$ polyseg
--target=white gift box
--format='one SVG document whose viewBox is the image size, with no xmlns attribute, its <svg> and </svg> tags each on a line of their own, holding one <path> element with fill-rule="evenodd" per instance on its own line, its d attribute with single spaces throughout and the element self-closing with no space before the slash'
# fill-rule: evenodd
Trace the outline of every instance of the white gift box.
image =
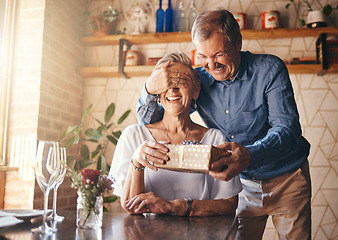
<svg viewBox="0 0 338 240">
<path fill-rule="evenodd" d="M 187 172 L 208 173 L 210 169 L 210 165 L 215 161 L 224 156 L 224 152 L 225 150 L 215 147 L 211 145 L 182 145 L 168 144 L 166 145 L 169 149 L 169 152 L 167 154 L 170 159 L 165 165 L 161 164 L 154 164 L 156 167 L 169 170 Z"/>
</svg>

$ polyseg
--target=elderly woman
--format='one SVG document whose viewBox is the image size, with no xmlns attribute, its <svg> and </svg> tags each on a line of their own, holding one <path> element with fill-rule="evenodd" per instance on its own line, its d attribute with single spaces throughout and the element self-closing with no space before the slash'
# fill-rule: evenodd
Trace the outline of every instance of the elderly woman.
<svg viewBox="0 0 338 240">
<path fill-rule="evenodd" d="M 165 164 L 169 160 L 167 155 L 168 149 L 163 143 L 179 144 L 185 141 L 197 141 L 202 144 L 215 145 L 225 142 L 226 138 L 218 129 L 208 129 L 195 123 L 190 119 L 189 112 L 190 107 L 198 97 L 200 89 L 199 79 L 191 65 L 191 60 L 184 53 L 172 53 L 163 57 L 153 71 L 167 65 L 173 75 L 177 75 L 173 82 L 158 98 L 164 110 L 164 115 L 161 121 L 147 125 L 133 125 L 126 128 L 119 139 L 115 152 L 111 169 L 109 174 L 114 183 L 114 194 L 121 196 L 121 204 L 124 209 L 131 214 L 139 214 L 149 212 L 159 214 L 175 214 L 181 216 L 201 216 L 235 214 L 238 201 L 238 194 L 242 189 L 238 176 L 227 182 L 218 180 L 207 174 L 177 172 L 156 168 L 152 163 Z M 181 77 L 179 72 L 185 72 Z"/>
</svg>

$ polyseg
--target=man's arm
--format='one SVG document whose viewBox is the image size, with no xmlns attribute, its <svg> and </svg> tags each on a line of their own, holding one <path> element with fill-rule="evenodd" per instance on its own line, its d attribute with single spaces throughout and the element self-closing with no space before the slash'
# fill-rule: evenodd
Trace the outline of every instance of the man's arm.
<svg viewBox="0 0 338 240">
<path fill-rule="evenodd" d="M 294 155 L 296 151 L 298 151 L 299 142 L 302 134 L 297 107 L 294 97 L 293 90 L 287 69 L 284 63 L 280 61 L 277 61 L 268 73 L 271 75 L 267 77 L 271 80 L 270 81 L 266 88 L 265 93 L 268 109 L 268 119 L 271 127 L 264 138 L 258 140 L 251 145 L 245 146 L 250 152 L 253 160 L 250 165 L 249 169 L 251 170 L 256 169 L 266 164 L 266 160 L 278 162 L 284 160 L 290 156 Z"/>
<path fill-rule="evenodd" d="M 136 112 L 137 112 L 137 117 L 138 123 L 143 124 L 148 124 L 156 122 L 162 119 L 164 111 L 162 107 L 159 106 L 157 102 L 158 96 L 156 95 L 152 95 L 148 93 L 145 87 L 144 87 L 142 91 L 141 96 L 138 100 Z"/>
</svg>

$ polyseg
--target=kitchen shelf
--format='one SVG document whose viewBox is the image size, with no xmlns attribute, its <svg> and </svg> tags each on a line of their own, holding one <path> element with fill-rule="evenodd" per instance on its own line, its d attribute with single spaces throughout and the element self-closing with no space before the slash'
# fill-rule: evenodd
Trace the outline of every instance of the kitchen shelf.
<svg viewBox="0 0 338 240">
<path fill-rule="evenodd" d="M 114 67 L 83 67 L 78 69 L 78 73 L 83 77 L 87 78 L 112 77 L 118 77 L 120 76 L 118 72 L 118 67 L 112 66 Z M 322 64 L 288 64 L 287 66 L 289 73 L 294 74 L 307 74 L 305 73 L 314 74 L 319 74 L 322 69 Z M 151 66 L 145 65 L 147 66 L 125 66 L 124 69 L 125 74 L 129 77 L 148 77 L 151 73 L 155 66 Z M 330 66 L 326 73 L 338 73 L 338 64 Z"/>
<path fill-rule="evenodd" d="M 106 77 L 119 77 L 120 75 L 118 70 L 118 66 L 112 66 L 110 67 L 82 67 L 78 69 L 78 73 L 83 77 L 87 78 Z M 141 65 L 137 66 L 125 66 L 124 68 L 124 72 L 129 78 L 131 77 L 135 77 L 150 76 L 151 73 L 155 66 Z"/>
<path fill-rule="evenodd" d="M 130 47 L 133 44 L 171 43 L 186 42 L 191 42 L 191 37 L 190 32 L 173 32 L 169 33 L 148 33 L 136 35 L 118 35 L 96 36 L 82 37 L 81 42 L 86 46 L 120 45 L 119 53 L 120 51 L 119 58 L 122 59 L 122 49 L 125 44 Z M 244 39 L 275 39 L 284 38 L 307 37 L 317 37 L 324 34 L 331 34 L 338 35 L 338 28 L 334 27 L 326 27 L 324 28 L 317 28 L 281 29 L 259 30 L 240 30 Z M 101 67 L 82 67 L 78 69 L 78 73 L 83 77 L 87 78 L 106 77 L 116 77 L 123 76 L 128 78 L 135 77 L 149 76 L 155 66 L 123 66 L 123 62 L 121 66 Z M 330 66 L 328 70 L 321 64 L 302 65 L 287 65 L 290 73 L 306 73 L 322 75 L 326 73 L 338 73 L 338 64 L 336 65 Z"/>
<path fill-rule="evenodd" d="M 148 33 L 136 35 L 118 35 L 96 36 L 89 36 L 80 39 L 82 43 L 87 46 L 117 45 L 118 45 L 120 39 L 125 39 L 131 44 L 140 44 L 161 43 L 184 42 L 191 42 L 191 36 L 190 32 L 173 32 L 169 33 Z M 241 30 L 242 35 L 244 39 L 269 39 L 286 38 L 318 36 L 322 33 L 338 34 L 338 28 L 332 27 L 327 27 L 323 28 L 310 28 L 288 29 L 281 28 L 279 29 L 257 30 Z"/>
</svg>

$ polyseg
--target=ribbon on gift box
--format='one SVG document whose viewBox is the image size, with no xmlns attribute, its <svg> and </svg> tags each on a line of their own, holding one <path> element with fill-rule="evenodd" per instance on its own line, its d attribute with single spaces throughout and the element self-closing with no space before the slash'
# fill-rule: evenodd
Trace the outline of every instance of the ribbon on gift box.
<svg viewBox="0 0 338 240">
<path fill-rule="evenodd" d="M 178 163 L 178 167 L 181 168 L 183 167 L 184 155 L 184 147 L 186 146 L 182 145 L 179 145 L 178 156 L 179 154 Z"/>
</svg>

